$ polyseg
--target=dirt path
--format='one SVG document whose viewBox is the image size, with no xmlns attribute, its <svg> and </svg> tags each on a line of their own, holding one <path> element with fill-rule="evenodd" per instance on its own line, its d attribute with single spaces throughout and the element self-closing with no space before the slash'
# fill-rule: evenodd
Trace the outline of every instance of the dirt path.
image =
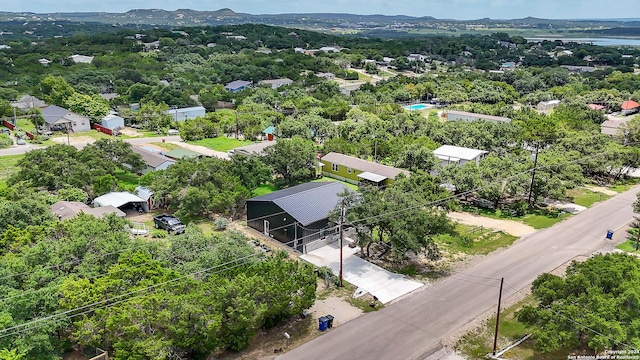
<svg viewBox="0 0 640 360">
<path fill-rule="evenodd" d="M 617 195 L 618 193 L 615 191 L 608 189 L 604 187 L 588 185 L 583 186 L 583 187 L 592 191 L 601 193 L 606 195 L 613 196 Z"/>
<path fill-rule="evenodd" d="M 534 228 L 525 224 L 511 220 L 502 220 L 479 216 L 474 214 L 458 212 L 452 212 L 447 215 L 452 220 L 466 225 L 475 226 L 481 226 L 502 231 L 509 234 L 519 237 L 536 232 Z"/>
</svg>

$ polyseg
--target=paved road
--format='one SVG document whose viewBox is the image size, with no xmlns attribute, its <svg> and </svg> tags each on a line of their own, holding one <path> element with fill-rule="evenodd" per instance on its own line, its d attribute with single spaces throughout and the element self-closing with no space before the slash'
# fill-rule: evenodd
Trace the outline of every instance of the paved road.
<svg viewBox="0 0 640 360">
<path fill-rule="evenodd" d="M 460 273 L 446 279 L 427 289 L 419 290 L 406 298 L 375 312 L 342 325 L 299 347 L 279 357 L 278 360 L 301 359 L 411 359 L 422 360 L 439 345 L 439 341 L 493 307 L 497 301 L 499 278 L 504 277 L 506 283 L 519 290 L 529 285 L 539 274 L 550 271 L 578 256 L 591 254 L 606 245 L 605 235 L 607 229 L 618 230 L 633 219 L 631 206 L 639 189 L 635 188 L 627 192 L 616 196 L 554 226 L 519 240 L 512 246 L 504 251 L 490 257 Z M 512 294 L 516 291 L 505 286 L 505 296 Z"/>
<path fill-rule="evenodd" d="M 213 150 L 200 146 L 192 145 L 182 142 L 180 136 L 166 136 L 164 137 L 130 138 L 122 140 L 133 145 L 141 145 L 153 142 L 162 142 L 163 140 L 168 143 L 172 143 L 184 148 L 198 152 L 199 152 L 208 156 L 213 156 L 224 159 L 229 159 L 228 153 Z M 23 154 L 29 151 L 43 147 L 43 146 L 32 144 L 27 144 L 25 145 L 15 145 L 11 148 L 7 149 L 0 149 L 0 156 Z M 86 145 L 95 141 L 94 139 L 87 141 L 82 141 L 71 139 L 71 144 L 77 148 L 80 149 L 86 146 Z"/>
</svg>

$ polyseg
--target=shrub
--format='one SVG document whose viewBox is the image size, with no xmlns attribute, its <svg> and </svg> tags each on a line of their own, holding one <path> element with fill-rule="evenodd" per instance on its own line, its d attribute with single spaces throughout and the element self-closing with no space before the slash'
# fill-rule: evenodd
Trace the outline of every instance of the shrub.
<svg viewBox="0 0 640 360">
<path fill-rule="evenodd" d="M 13 140 L 11 139 L 9 135 L 2 133 L 4 134 L 0 134 L 0 149 L 10 148 L 13 144 Z"/>
<path fill-rule="evenodd" d="M 163 230 L 152 229 L 151 232 L 151 237 L 154 238 L 166 238 L 168 235 L 167 231 Z"/>
</svg>

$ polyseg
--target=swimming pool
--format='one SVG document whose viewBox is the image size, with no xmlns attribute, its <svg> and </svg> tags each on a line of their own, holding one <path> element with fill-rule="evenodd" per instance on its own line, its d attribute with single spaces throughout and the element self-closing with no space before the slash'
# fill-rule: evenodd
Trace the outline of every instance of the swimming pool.
<svg viewBox="0 0 640 360">
<path fill-rule="evenodd" d="M 426 104 L 414 104 L 412 105 L 404 106 L 404 108 L 405 110 L 414 111 L 424 110 L 430 108 L 430 105 Z"/>
</svg>

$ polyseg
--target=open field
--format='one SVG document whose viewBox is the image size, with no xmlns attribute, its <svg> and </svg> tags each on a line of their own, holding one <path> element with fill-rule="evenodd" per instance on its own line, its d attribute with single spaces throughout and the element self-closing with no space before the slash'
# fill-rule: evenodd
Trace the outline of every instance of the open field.
<svg viewBox="0 0 640 360">
<path fill-rule="evenodd" d="M 226 152 L 232 149 L 243 146 L 252 144 L 254 142 L 248 141 L 241 141 L 233 138 L 229 138 L 224 136 L 220 136 L 215 138 L 210 138 L 194 141 L 187 142 L 190 144 L 196 145 L 203 146 L 216 151 Z"/>
</svg>

